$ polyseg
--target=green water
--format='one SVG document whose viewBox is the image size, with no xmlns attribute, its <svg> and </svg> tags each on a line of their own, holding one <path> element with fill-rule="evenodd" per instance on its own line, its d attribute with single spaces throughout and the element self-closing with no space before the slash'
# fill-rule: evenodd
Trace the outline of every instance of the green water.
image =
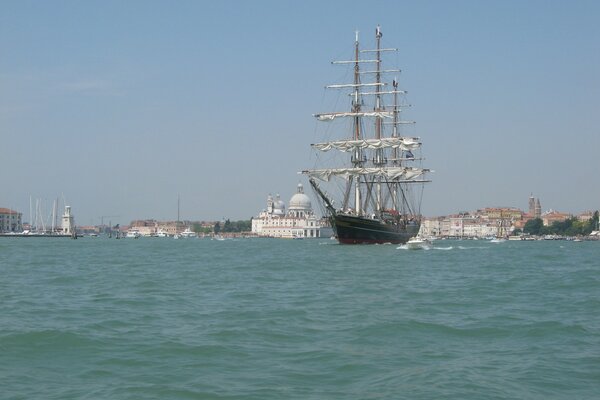
<svg viewBox="0 0 600 400">
<path fill-rule="evenodd" d="M 85 238 L 80 240 L 0 238 L 0 399 L 589 399 L 600 398 L 600 242 L 527 242 L 439 241 L 428 251 L 411 251 L 392 246 L 341 246 L 330 240 L 287 240 L 247 239 L 216 241 L 196 239 L 125 239 Z"/>
</svg>

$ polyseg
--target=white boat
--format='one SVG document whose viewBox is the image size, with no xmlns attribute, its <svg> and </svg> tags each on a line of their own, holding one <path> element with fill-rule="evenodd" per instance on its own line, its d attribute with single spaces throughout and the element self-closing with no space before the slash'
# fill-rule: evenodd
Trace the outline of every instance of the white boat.
<svg viewBox="0 0 600 400">
<path fill-rule="evenodd" d="M 192 231 L 191 231 L 189 227 L 187 227 L 184 231 L 180 233 L 180 236 L 183 238 L 192 238 L 197 237 L 197 233 Z"/>
<path fill-rule="evenodd" d="M 126 238 L 134 238 L 136 239 L 140 237 L 141 235 L 139 231 L 135 229 L 129 229 L 126 234 Z"/>
<path fill-rule="evenodd" d="M 506 239 L 502 238 L 494 238 L 490 240 L 490 243 L 502 243 L 506 241 Z"/>
<path fill-rule="evenodd" d="M 417 236 L 408 240 L 406 244 L 407 249 L 414 250 L 425 249 L 429 249 L 431 246 L 431 242 L 428 240 Z"/>
<path fill-rule="evenodd" d="M 169 236 L 167 232 L 161 229 L 158 229 L 156 233 L 156 237 L 160 237 L 162 238 L 167 237 Z"/>
</svg>

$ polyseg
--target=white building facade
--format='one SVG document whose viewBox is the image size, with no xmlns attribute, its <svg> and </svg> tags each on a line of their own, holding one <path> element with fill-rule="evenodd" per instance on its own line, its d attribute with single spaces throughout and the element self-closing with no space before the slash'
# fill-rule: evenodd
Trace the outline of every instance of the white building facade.
<svg viewBox="0 0 600 400">
<path fill-rule="evenodd" d="M 427 219 L 422 222 L 420 234 L 424 236 L 444 237 L 465 238 L 480 238 L 500 236 L 506 236 L 514 229 L 513 220 L 509 218 L 495 218 L 488 215 L 470 214 L 463 214 Z"/>
<path fill-rule="evenodd" d="M 22 213 L 5 208 L 0 208 L 0 233 L 5 232 L 23 232 L 22 221 Z"/>
<path fill-rule="evenodd" d="M 320 237 L 321 232 L 320 220 L 314 215 L 310 198 L 304 192 L 302 183 L 297 185 L 297 193 L 290 199 L 288 211 L 285 211 L 285 205 L 278 194 L 274 200 L 270 194 L 267 199 L 267 209 L 262 211 L 259 216 L 252 219 L 252 233 L 262 237 L 289 238 L 316 238 Z"/>
</svg>

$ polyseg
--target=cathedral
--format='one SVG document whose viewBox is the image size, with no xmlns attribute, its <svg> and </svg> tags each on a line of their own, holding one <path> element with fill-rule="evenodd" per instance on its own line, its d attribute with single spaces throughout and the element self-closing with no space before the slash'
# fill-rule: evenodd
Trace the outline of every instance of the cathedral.
<svg viewBox="0 0 600 400">
<path fill-rule="evenodd" d="M 298 184 L 296 193 L 290 198 L 288 211 L 285 210 L 285 203 L 281 200 L 279 195 L 276 195 L 275 200 L 270 194 L 267 198 L 267 208 L 260 213 L 259 216 L 252 219 L 252 232 L 257 235 L 263 237 L 288 238 L 319 238 L 321 232 L 320 219 L 314 215 L 310 198 L 304 193 L 303 184 Z"/>
</svg>

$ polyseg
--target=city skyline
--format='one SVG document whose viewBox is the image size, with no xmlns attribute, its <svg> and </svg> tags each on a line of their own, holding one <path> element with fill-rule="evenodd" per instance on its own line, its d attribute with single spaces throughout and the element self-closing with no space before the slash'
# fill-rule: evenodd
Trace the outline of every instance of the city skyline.
<svg viewBox="0 0 600 400">
<path fill-rule="evenodd" d="M 600 30 L 596 22 L 600 9 L 596 2 L 503 2 L 499 3 L 379 2 L 380 7 L 391 9 L 387 16 L 366 10 L 358 18 L 340 2 L 289 4 L 274 2 L 212 4 L 200 2 L 171 4 L 164 2 L 55 2 L 46 4 L 5 1 L 0 21 L 0 94 L 0 141 L 2 148 L 0 206 L 20 211 L 27 220 L 30 196 L 48 202 L 64 197 L 79 224 L 100 223 L 101 216 L 118 215 L 121 223 L 148 218 L 176 220 L 178 195 L 181 199 L 181 219 L 239 220 L 258 215 L 269 192 L 289 200 L 299 182 L 309 186 L 297 172 L 312 165 L 309 144 L 316 140 L 313 113 L 323 111 L 323 86 L 344 78 L 328 62 L 348 55 L 357 29 L 363 42 L 371 44 L 375 26 L 381 25 L 384 44 L 399 48 L 400 81 L 412 106 L 406 116 L 417 121 L 415 133 L 422 137 L 427 165 L 435 171 L 424 192 L 422 212 L 427 217 L 486 207 L 511 206 L 526 210 L 529 193 L 541 198 L 543 208 L 575 213 L 599 209 L 600 193 L 591 164 L 600 149 L 600 115 L 594 110 L 600 102 Z"/>
<path fill-rule="evenodd" d="M 578 211 L 568 210 L 563 210 L 550 207 L 546 208 L 540 207 L 540 198 L 533 197 L 533 194 L 530 194 L 528 207 L 523 207 L 516 205 L 482 205 L 472 209 L 458 209 L 443 215 L 422 215 L 426 219 L 433 219 L 461 215 L 475 215 L 484 211 L 496 209 L 517 210 L 534 218 L 539 218 L 549 214 L 556 213 L 571 215 L 573 217 L 583 216 L 589 213 L 592 214 L 599 209 L 593 208 Z M 267 210 L 263 203 L 263 208 L 259 209 L 250 217 L 238 219 L 232 218 L 226 214 L 219 218 L 211 219 L 197 215 L 185 218 L 158 218 L 151 216 L 147 216 L 143 218 L 134 218 L 130 220 L 125 220 L 120 216 L 113 215 L 107 216 L 100 216 L 98 220 L 82 221 L 76 220 L 76 226 L 109 226 L 120 225 L 127 226 L 133 222 L 138 221 L 154 221 L 166 223 L 185 222 L 205 222 L 209 223 L 214 222 L 222 222 L 228 220 L 236 221 L 247 220 L 258 217 Z M 13 211 L 21 214 L 23 223 L 28 225 L 31 219 L 36 220 L 40 223 L 48 225 L 52 223 L 51 218 L 54 214 L 55 219 L 59 220 L 64 210 L 57 205 L 56 213 L 50 208 L 43 204 L 41 198 L 33 201 L 31 210 L 19 210 L 0 207 L 0 210 Z M 309 195 L 317 217 L 325 216 L 325 212 L 317 211 L 321 209 L 320 204 Z M 287 212 L 288 202 L 281 198 L 284 208 Z M 37 215 L 36 207 L 43 211 L 43 215 Z M 277 198 L 277 195 L 268 194 L 268 198 Z M 534 211 L 532 214 L 531 201 L 534 200 Z"/>
</svg>

